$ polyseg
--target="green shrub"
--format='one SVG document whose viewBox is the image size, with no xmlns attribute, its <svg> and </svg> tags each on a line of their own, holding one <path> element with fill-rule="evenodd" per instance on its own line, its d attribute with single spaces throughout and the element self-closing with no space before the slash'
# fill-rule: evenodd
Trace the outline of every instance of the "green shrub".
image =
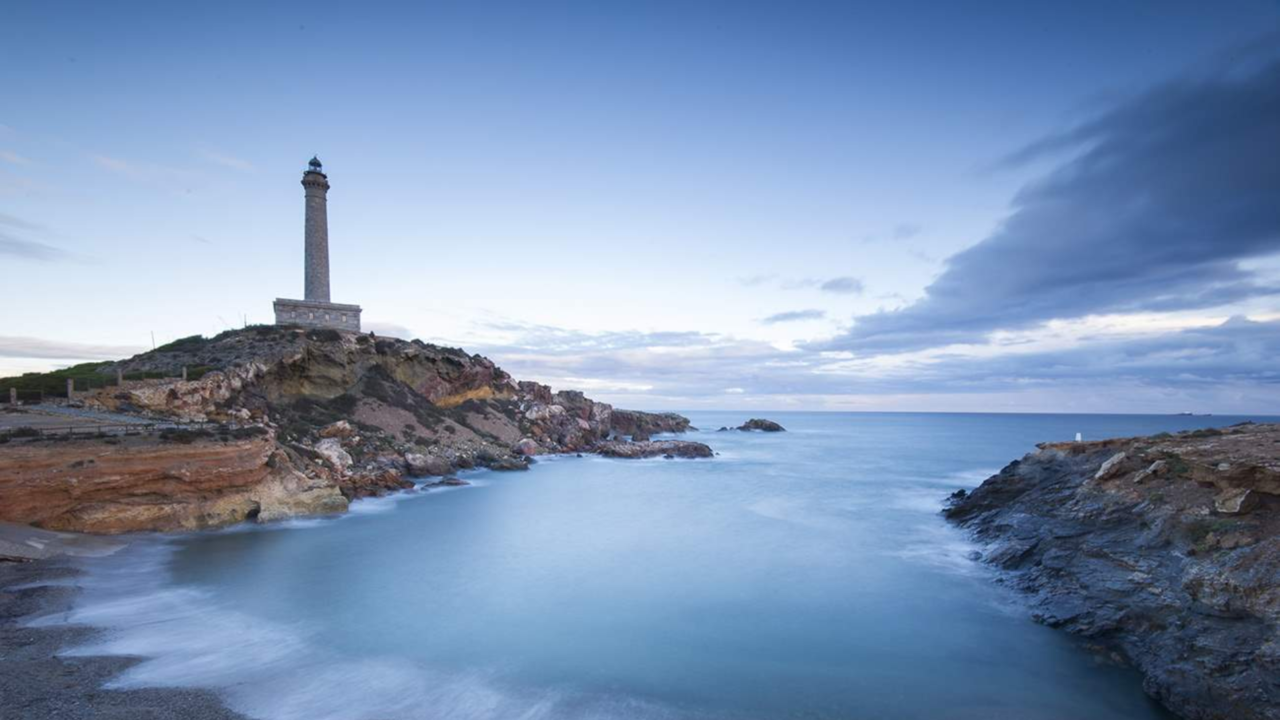
<svg viewBox="0 0 1280 720">
<path fill-rule="evenodd" d="M 178 339 L 155 348 L 154 352 L 193 352 L 202 349 L 209 341 L 201 335 L 198 334 Z"/>
</svg>

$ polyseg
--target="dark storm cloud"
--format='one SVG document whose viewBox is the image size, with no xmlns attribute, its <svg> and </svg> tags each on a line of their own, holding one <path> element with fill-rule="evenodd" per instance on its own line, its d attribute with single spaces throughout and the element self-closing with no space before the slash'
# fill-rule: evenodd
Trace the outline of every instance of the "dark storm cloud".
<svg viewBox="0 0 1280 720">
<path fill-rule="evenodd" d="M 772 324 L 821 319 L 826 315 L 825 311 L 814 309 L 804 309 L 806 310 L 789 311 L 778 313 L 761 319 L 760 322 L 764 324 Z"/>
<path fill-rule="evenodd" d="M 860 316 L 849 332 L 819 346 L 875 354 L 984 341 L 993 330 L 1031 328 L 1047 321 L 1099 313 L 1206 308 L 1280 292 L 1240 262 L 1280 252 L 1280 61 L 1273 60 L 1246 73 L 1228 72 L 1171 82 L 1117 104 L 1070 132 L 1041 141 L 1009 158 L 1015 164 L 1056 153 L 1075 152 L 1041 180 L 1025 187 L 1014 199 L 1012 214 L 990 237 L 948 259 L 945 271 L 927 288 L 925 297 L 906 308 Z"/>
</svg>

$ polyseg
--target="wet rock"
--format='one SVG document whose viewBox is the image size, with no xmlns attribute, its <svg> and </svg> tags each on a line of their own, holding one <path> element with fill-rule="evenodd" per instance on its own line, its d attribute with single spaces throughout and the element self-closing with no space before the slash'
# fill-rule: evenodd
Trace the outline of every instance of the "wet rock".
<svg viewBox="0 0 1280 720">
<path fill-rule="evenodd" d="M 542 451 L 537 442 L 529 438 L 523 438 L 514 446 L 513 451 L 524 456 L 533 456 L 538 454 Z"/>
<path fill-rule="evenodd" d="M 684 458 L 704 458 L 713 456 L 711 448 L 703 443 L 677 440 L 661 440 L 642 442 L 608 441 L 599 444 L 594 450 L 599 454 L 607 457 L 624 458 L 643 458 L 665 456 Z"/>
<path fill-rule="evenodd" d="M 432 483 L 424 484 L 423 488 L 442 487 L 450 487 L 467 486 L 472 484 L 464 480 L 451 476 Z"/>
<path fill-rule="evenodd" d="M 404 457 L 409 473 L 414 476 L 438 476 L 447 475 L 452 469 L 451 463 L 446 459 L 438 456 L 416 453 L 406 453 Z"/>
<path fill-rule="evenodd" d="M 524 471 L 529 469 L 529 461 L 527 457 L 508 456 L 490 459 L 487 464 L 487 468 L 497 471 Z"/>
<path fill-rule="evenodd" d="M 773 421 L 761 418 L 751 418 L 736 429 L 743 431 L 782 432 L 786 429 L 779 424 Z"/>
</svg>

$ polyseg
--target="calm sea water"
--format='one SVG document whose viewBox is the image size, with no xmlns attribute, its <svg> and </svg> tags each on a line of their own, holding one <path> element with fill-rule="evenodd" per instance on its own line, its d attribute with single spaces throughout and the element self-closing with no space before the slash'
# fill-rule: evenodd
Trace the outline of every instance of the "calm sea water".
<svg viewBox="0 0 1280 720">
<path fill-rule="evenodd" d="M 140 542 L 122 554 L 91 566 L 82 600 L 69 619 L 111 628 L 102 641 L 72 653 L 124 653 L 150 657 L 114 682 L 115 686 L 196 686 L 217 688 L 234 708 L 254 717 L 290 719 L 499 718 L 837 718 L 853 720 L 1137 720 L 1167 717 L 1142 694 L 1137 674 L 1098 660 L 1064 634 L 1035 625 L 989 570 L 969 559 L 974 548 L 937 514 L 947 493 L 974 485 L 1040 441 L 1129 435 L 1230 424 L 1245 417 L 771 413 L 790 430 L 780 435 L 709 431 L 747 419 L 742 413 L 690 413 L 703 432 L 689 435 L 719 452 L 711 461 L 547 458 L 527 473 L 471 473 L 472 487 L 362 501 L 345 517 Z"/>
</svg>

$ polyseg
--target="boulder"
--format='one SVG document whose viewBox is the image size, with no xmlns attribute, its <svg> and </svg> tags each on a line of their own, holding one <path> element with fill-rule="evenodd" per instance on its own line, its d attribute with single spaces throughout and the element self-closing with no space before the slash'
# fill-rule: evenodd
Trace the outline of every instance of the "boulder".
<svg viewBox="0 0 1280 720">
<path fill-rule="evenodd" d="M 1214 499 L 1214 508 L 1216 512 L 1224 514 L 1246 514 L 1258 506 L 1259 500 L 1258 494 L 1248 488 L 1230 488 L 1218 494 Z"/>
<path fill-rule="evenodd" d="M 447 475 L 452 469 L 451 463 L 446 459 L 438 456 L 415 453 L 405 453 L 404 458 L 411 476 L 438 476 Z"/>
<path fill-rule="evenodd" d="M 335 438 L 326 438 L 317 443 L 314 448 L 315 452 L 321 456 L 327 463 L 340 473 L 346 472 L 347 468 L 353 463 L 353 457 L 343 449 L 340 441 Z"/>
<path fill-rule="evenodd" d="M 523 438 L 513 447 L 513 451 L 523 456 L 531 456 L 539 454 L 542 451 L 537 442 L 530 438 Z"/>
<path fill-rule="evenodd" d="M 1125 452 L 1119 452 L 1109 457 L 1100 467 L 1093 477 L 1094 481 L 1100 481 L 1105 480 L 1118 473 L 1121 465 L 1127 456 Z"/>
</svg>

